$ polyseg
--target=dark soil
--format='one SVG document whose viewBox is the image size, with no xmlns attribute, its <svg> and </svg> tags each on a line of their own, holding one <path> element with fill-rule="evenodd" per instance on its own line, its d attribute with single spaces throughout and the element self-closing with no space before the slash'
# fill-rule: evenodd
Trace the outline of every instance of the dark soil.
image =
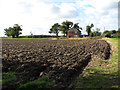
<svg viewBox="0 0 120 90">
<path fill-rule="evenodd" d="M 50 79 L 54 79 L 56 81 L 53 87 L 60 88 L 67 88 L 79 73 L 81 73 L 83 69 L 88 63 L 91 59 L 91 58 L 96 56 L 102 59 L 108 59 L 110 56 L 110 46 L 106 41 L 102 40 L 89 39 L 75 40 L 58 40 L 38 39 L 3 39 L 2 42 L 2 63 L 3 65 L 2 70 L 3 72 L 7 72 L 12 71 L 17 73 L 17 79 L 19 79 L 15 82 L 13 83 L 16 84 L 11 86 L 13 87 L 17 87 L 21 84 L 23 84 L 27 82 L 35 80 L 44 75 L 48 76 Z"/>
</svg>

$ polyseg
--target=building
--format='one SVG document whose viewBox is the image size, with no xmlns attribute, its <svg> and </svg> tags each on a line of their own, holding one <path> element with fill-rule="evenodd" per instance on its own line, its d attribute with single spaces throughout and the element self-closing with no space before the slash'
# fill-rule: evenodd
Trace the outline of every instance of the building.
<svg viewBox="0 0 120 90">
<path fill-rule="evenodd" d="M 81 33 L 80 31 L 73 27 L 74 28 L 71 28 L 68 32 L 69 37 L 80 37 Z"/>
</svg>

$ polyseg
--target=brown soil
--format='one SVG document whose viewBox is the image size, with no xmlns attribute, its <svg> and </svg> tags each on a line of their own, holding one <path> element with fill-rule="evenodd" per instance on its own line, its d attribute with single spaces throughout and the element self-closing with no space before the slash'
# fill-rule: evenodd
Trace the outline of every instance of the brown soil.
<svg viewBox="0 0 120 90">
<path fill-rule="evenodd" d="M 4 72 L 13 71 L 17 73 L 17 75 L 18 81 L 16 81 L 17 85 L 15 86 L 17 86 L 22 83 L 22 84 L 27 82 L 32 81 L 44 75 L 46 75 L 50 78 L 56 80 L 55 85 L 52 86 L 54 87 L 67 88 L 79 73 L 81 73 L 83 68 L 87 66 L 88 62 L 90 61 L 92 57 L 96 56 L 102 59 L 108 59 L 110 56 L 110 46 L 106 41 L 102 40 L 91 39 L 71 40 L 58 40 L 38 39 L 3 39 L 2 44 L 2 65 L 3 63 L 2 71 Z"/>
</svg>

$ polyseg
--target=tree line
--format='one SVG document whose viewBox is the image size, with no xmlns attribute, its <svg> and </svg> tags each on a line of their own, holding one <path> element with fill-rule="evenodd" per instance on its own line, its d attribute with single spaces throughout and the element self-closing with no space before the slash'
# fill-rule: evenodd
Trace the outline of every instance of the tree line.
<svg viewBox="0 0 120 90">
<path fill-rule="evenodd" d="M 120 30 L 116 31 L 117 30 L 111 30 L 109 31 L 107 30 L 103 32 L 103 37 L 106 37 L 113 38 L 111 37 L 115 38 L 120 37 Z"/>
<path fill-rule="evenodd" d="M 61 24 L 57 23 L 53 24 L 49 31 L 49 33 L 53 33 L 56 34 L 56 37 L 60 36 L 58 35 L 60 31 L 62 34 L 64 34 L 64 37 L 67 37 L 68 35 L 68 31 L 72 28 L 73 28 L 77 29 L 80 33 L 81 35 L 82 26 L 81 28 L 78 24 L 80 23 L 74 23 L 70 21 L 66 20 L 67 21 L 63 21 Z M 102 34 L 102 33 L 101 33 L 99 28 L 95 28 L 97 29 L 92 31 L 91 29 L 94 27 L 94 24 L 90 24 L 92 25 L 87 25 L 86 27 L 86 31 L 88 35 L 86 35 L 90 37 L 101 36 L 101 35 L 104 37 L 116 37 L 118 32 L 119 34 L 120 32 L 120 30 L 116 31 L 116 30 L 107 31 L 109 30 L 107 30 L 103 32 L 103 35 Z M 14 24 L 14 26 L 12 27 L 6 28 L 4 29 L 5 33 L 4 31 L 5 35 L 7 35 L 8 37 L 12 36 L 12 38 L 18 38 L 21 33 L 22 35 L 22 27 L 21 29 L 22 25 Z M 37 37 L 44 37 L 42 36 L 34 36 Z M 33 36 L 32 33 L 31 36 Z"/>
<path fill-rule="evenodd" d="M 66 20 L 67 21 L 63 21 L 61 24 L 61 26 L 59 23 L 55 23 L 50 30 L 49 33 L 53 33 L 57 35 L 55 36 L 58 36 L 58 33 L 61 31 L 64 35 L 65 36 L 67 37 L 68 34 L 67 33 L 72 27 L 76 28 L 80 33 L 81 34 L 82 27 L 78 27 L 80 26 L 78 24 L 80 23 L 76 23 L 74 24 L 73 22 Z M 97 36 L 101 36 L 101 33 L 99 28 L 96 28 L 96 31 L 91 31 L 91 30 L 94 26 L 94 24 L 90 24 L 92 25 L 87 25 L 86 27 L 86 31 L 88 35 L 86 35 L 92 37 Z"/>
<path fill-rule="evenodd" d="M 82 28 L 78 26 L 80 25 L 77 25 L 80 23 L 76 23 L 74 24 L 73 22 L 66 20 L 67 21 L 63 21 L 61 24 L 61 26 L 59 23 L 55 23 L 51 28 L 49 32 L 49 33 L 53 33 L 56 34 L 57 37 L 60 31 L 64 34 L 64 36 L 68 37 L 66 36 L 68 36 L 68 32 L 73 26 L 75 28 L 81 33 Z"/>
</svg>

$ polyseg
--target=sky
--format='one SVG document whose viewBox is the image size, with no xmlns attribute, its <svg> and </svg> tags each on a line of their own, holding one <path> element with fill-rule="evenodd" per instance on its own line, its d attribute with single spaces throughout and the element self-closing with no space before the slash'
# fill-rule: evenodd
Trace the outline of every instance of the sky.
<svg viewBox="0 0 120 90">
<path fill-rule="evenodd" d="M 69 20 L 67 21 L 71 21 L 74 23 L 79 23 L 79 26 L 83 28 L 82 33 L 82 34 L 86 34 L 86 26 L 91 24 L 92 23 L 95 25 L 93 26 L 92 31 L 97 29 L 95 28 L 100 28 L 101 32 L 102 32 L 105 30 L 117 30 L 118 28 L 118 4 L 119 0 L 0 0 L 0 36 L 5 36 L 4 33 L 4 29 L 7 28 L 11 27 L 15 24 L 18 24 L 23 26 L 21 28 L 23 29 L 22 34 L 23 35 L 30 35 L 30 31 L 31 33 L 32 31 L 33 35 L 49 35 L 49 30 L 52 26 L 53 24 L 57 23 L 61 24 L 64 21 Z"/>
<path fill-rule="evenodd" d="M 118 28 L 120 28 L 120 2 L 119 0 L 118 7 Z"/>
</svg>

